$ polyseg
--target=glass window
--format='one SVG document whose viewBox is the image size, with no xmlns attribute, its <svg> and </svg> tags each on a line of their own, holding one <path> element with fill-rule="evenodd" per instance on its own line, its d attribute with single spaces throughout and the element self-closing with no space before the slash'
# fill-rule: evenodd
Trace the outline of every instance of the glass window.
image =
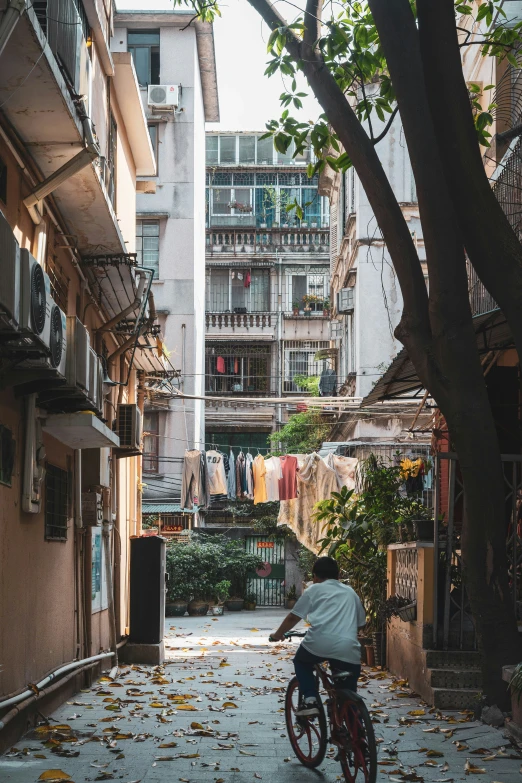
<svg viewBox="0 0 522 783">
<path fill-rule="evenodd" d="M 211 312 L 225 312 L 230 310 L 229 301 L 230 273 L 228 269 L 212 269 L 210 272 L 210 278 L 207 290 L 207 310 Z"/>
<path fill-rule="evenodd" d="M 218 150 L 219 136 L 207 136 L 206 141 L 206 163 L 209 165 L 218 164 L 219 160 L 218 154 Z"/>
<path fill-rule="evenodd" d="M 258 136 L 257 141 L 257 164 L 266 164 L 273 165 L 273 157 L 274 149 L 273 140 L 271 137 L 264 139 L 260 139 Z"/>
<path fill-rule="evenodd" d="M 236 163 L 236 136 L 220 136 L 220 163 Z"/>
<path fill-rule="evenodd" d="M 286 153 L 282 153 L 276 150 L 276 159 L 278 164 L 290 164 L 294 163 L 293 154 L 295 150 L 295 144 L 293 139 Z"/>
<path fill-rule="evenodd" d="M 307 293 L 307 275 L 292 275 L 292 307 L 299 307 L 299 309 L 304 309 L 304 298 Z"/>
<path fill-rule="evenodd" d="M 214 345 L 207 343 L 205 367 L 206 377 L 206 391 L 220 393 L 250 393 L 269 394 L 271 385 L 270 376 L 270 356 L 271 348 L 267 346 L 255 346 L 226 344 Z"/>
<path fill-rule="evenodd" d="M 127 36 L 127 45 L 128 51 L 132 54 L 138 81 L 141 87 L 146 87 L 150 84 L 159 84 L 160 66 L 160 52 L 159 48 L 160 40 L 160 35 L 159 31 L 151 30 L 145 31 L 128 31 Z"/>
<path fill-rule="evenodd" d="M 250 270 L 233 270 L 231 273 L 231 300 L 232 310 L 239 309 L 248 309 L 248 299 L 249 289 L 251 284 L 250 279 Z"/>
<path fill-rule="evenodd" d="M 159 221 L 151 220 L 138 220 L 136 228 L 136 248 L 138 264 L 144 267 L 149 268 L 154 270 L 154 277 L 156 280 L 159 276 Z"/>
<path fill-rule="evenodd" d="M 159 467 L 159 414 L 156 412 L 145 412 L 143 424 L 143 471 L 149 473 L 158 473 Z"/>
<path fill-rule="evenodd" d="M 251 294 L 250 311 L 257 312 L 265 312 L 269 311 L 269 291 L 270 273 L 268 269 L 253 269 L 251 273 Z"/>
<path fill-rule="evenodd" d="M 255 148 L 256 136 L 239 136 L 239 163 L 255 163 Z"/>
<path fill-rule="evenodd" d="M 5 205 L 7 202 L 7 165 L 1 157 L 0 159 L 0 199 Z"/>
<path fill-rule="evenodd" d="M 213 200 L 213 214 L 218 215 L 231 215 L 232 190 L 229 188 L 214 188 L 212 192 Z"/>
<path fill-rule="evenodd" d="M 152 147 L 154 152 L 156 163 L 156 170 L 158 173 L 158 124 L 154 123 L 150 123 L 148 126 L 149 135 L 151 140 Z"/>
<path fill-rule="evenodd" d="M 320 225 L 321 223 L 321 199 L 317 190 L 313 188 L 303 188 L 302 193 L 303 220 L 306 221 L 310 224 L 314 223 Z"/>
<path fill-rule="evenodd" d="M 242 188 L 244 189 L 234 188 L 234 199 L 235 203 L 239 205 L 236 209 L 236 213 L 247 212 L 252 212 L 252 189 Z"/>
</svg>

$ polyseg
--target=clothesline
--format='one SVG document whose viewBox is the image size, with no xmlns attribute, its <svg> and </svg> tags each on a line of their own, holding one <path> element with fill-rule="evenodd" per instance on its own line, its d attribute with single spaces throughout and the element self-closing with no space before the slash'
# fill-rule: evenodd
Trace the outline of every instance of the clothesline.
<svg viewBox="0 0 522 783">
<path fill-rule="evenodd" d="M 303 404 L 317 406 L 346 406 L 354 409 L 358 409 L 363 398 L 359 397 L 287 397 L 253 397 L 235 396 L 232 394 L 224 396 L 209 396 L 189 395 L 181 392 L 177 392 L 173 395 L 173 399 L 188 399 L 215 402 L 221 402 L 243 404 L 255 404 L 265 407 L 272 404 Z"/>
</svg>

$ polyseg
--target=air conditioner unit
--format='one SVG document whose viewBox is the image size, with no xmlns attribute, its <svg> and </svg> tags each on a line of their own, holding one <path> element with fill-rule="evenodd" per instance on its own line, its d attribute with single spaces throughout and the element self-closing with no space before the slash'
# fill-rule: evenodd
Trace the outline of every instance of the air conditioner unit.
<svg viewBox="0 0 522 783">
<path fill-rule="evenodd" d="M 354 288 L 353 287 L 349 288 L 345 288 L 340 290 L 337 295 L 337 309 L 338 313 L 349 313 L 353 312 L 354 308 Z"/>
<path fill-rule="evenodd" d="M 68 386 L 77 387 L 87 392 L 89 388 L 90 374 L 89 368 L 90 352 L 90 342 L 89 335 L 86 328 L 76 316 L 67 316 L 67 338 L 66 375 Z"/>
<path fill-rule="evenodd" d="M 136 404 L 120 404 L 117 409 L 116 428 L 116 432 L 120 439 L 120 448 L 130 450 L 140 450 L 141 444 L 142 428 L 141 413 Z"/>
<path fill-rule="evenodd" d="M 18 329 L 20 313 L 20 248 L 8 222 L 1 211 L 0 214 L 0 332 L 12 332 Z"/>
<path fill-rule="evenodd" d="M 20 251 L 21 283 L 20 314 L 20 331 L 31 334 L 30 343 L 37 341 L 42 346 L 49 350 L 50 339 L 51 311 L 50 279 L 36 259 L 23 247 Z"/>
<path fill-rule="evenodd" d="M 89 350 L 89 378 L 88 397 L 93 403 L 96 409 L 101 410 L 103 403 L 103 372 L 102 363 L 100 359 L 91 347 Z"/>
<path fill-rule="evenodd" d="M 40 369 L 54 372 L 45 373 L 45 377 L 55 377 L 66 378 L 67 348 L 67 317 L 51 298 L 50 334 L 49 343 L 49 354 L 44 356 L 32 356 L 26 359 L 16 366 L 18 370 L 31 370 Z"/>
<path fill-rule="evenodd" d="M 81 501 L 82 521 L 85 526 L 100 526 L 103 518 L 102 499 L 101 494 L 94 492 L 83 492 L 81 496 Z"/>
<path fill-rule="evenodd" d="M 148 105 L 154 107 L 172 107 L 177 108 L 179 105 L 179 85 L 148 85 Z"/>
</svg>

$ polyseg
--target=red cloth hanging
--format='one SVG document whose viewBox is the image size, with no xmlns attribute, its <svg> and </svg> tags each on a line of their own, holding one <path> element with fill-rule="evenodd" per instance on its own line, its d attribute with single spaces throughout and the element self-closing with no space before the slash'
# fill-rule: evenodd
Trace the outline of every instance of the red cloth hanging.
<svg viewBox="0 0 522 783">
<path fill-rule="evenodd" d="M 219 373 L 224 374 L 225 372 L 225 362 L 223 357 L 218 355 L 216 363 L 216 371 Z"/>
<path fill-rule="evenodd" d="M 250 271 L 246 271 L 244 279 L 244 286 L 245 288 L 249 288 L 251 283 L 251 273 Z"/>
<path fill-rule="evenodd" d="M 234 361 L 234 374 L 238 374 L 239 370 L 239 362 L 238 358 L 235 358 Z"/>
</svg>

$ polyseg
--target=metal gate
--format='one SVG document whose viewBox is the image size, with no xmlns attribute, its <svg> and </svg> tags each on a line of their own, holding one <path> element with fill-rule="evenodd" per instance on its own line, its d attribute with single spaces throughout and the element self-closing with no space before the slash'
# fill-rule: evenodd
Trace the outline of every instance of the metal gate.
<svg viewBox="0 0 522 783">
<path fill-rule="evenodd" d="M 264 567 L 250 574 L 247 580 L 247 592 L 255 592 L 258 606 L 285 606 L 285 547 L 284 540 L 280 540 L 261 536 L 251 536 L 246 538 L 246 548 L 247 552 L 259 555 L 264 561 Z"/>
<path fill-rule="evenodd" d="M 435 648 L 448 650 L 455 649 L 475 649 L 476 637 L 469 600 L 461 576 L 461 532 L 464 509 L 464 492 L 456 453 L 442 453 L 435 456 L 435 498 L 434 519 L 439 519 L 443 514 L 444 524 L 435 524 L 434 546 L 437 554 L 434 572 L 434 612 L 433 643 Z M 522 524 L 519 520 L 519 507 L 522 500 L 522 455 L 502 455 L 505 491 L 505 518 L 509 575 L 512 601 L 517 619 L 522 619 Z"/>
</svg>

